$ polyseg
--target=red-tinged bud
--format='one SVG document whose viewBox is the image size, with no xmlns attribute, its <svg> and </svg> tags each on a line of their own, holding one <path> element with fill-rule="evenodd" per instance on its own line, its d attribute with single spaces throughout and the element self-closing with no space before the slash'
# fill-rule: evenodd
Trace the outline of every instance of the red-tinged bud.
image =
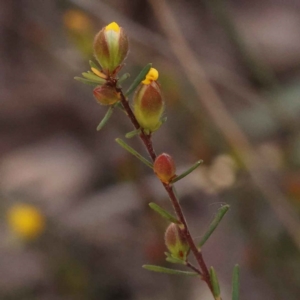
<svg viewBox="0 0 300 300">
<path fill-rule="evenodd" d="M 175 176 L 176 169 L 175 164 L 173 158 L 169 155 L 165 153 L 160 154 L 155 160 L 153 167 L 153 169 L 157 176 L 161 181 L 165 183 L 169 183 L 176 175 Z"/>
<path fill-rule="evenodd" d="M 189 246 L 183 232 L 177 224 L 171 223 L 168 227 L 165 233 L 165 243 L 171 255 L 175 258 L 183 260 L 186 260 L 187 255 L 189 251 Z"/>
<path fill-rule="evenodd" d="M 127 36 L 122 28 L 117 23 L 113 22 L 101 29 L 94 39 L 94 53 L 96 58 L 102 67 L 105 74 L 110 75 L 120 66 L 126 57 L 128 52 L 128 40 Z"/>
<path fill-rule="evenodd" d="M 98 102 L 103 105 L 111 105 L 119 101 L 120 99 L 120 94 L 116 92 L 116 91 L 113 87 L 106 85 L 102 85 L 104 86 L 98 86 L 93 90 L 93 94 L 95 98 L 97 101 Z"/>
<path fill-rule="evenodd" d="M 156 81 L 158 77 L 158 73 L 156 69 L 151 68 L 145 79 L 141 84 L 137 90 L 134 97 L 133 102 L 133 108 L 135 116 L 141 127 L 149 132 L 153 132 L 157 130 L 162 125 L 161 118 L 164 111 L 164 103 L 160 89 L 160 88 Z"/>
</svg>

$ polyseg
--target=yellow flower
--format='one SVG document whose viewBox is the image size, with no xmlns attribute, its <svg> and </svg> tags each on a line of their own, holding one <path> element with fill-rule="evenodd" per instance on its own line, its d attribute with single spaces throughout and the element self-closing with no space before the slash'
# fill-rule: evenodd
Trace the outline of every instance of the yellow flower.
<svg viewBox="0 0 300 300">
<path fill-rule="evenodd" d="M 115 22 L 111 22 L 113 23 L 108 24 L 105 28 L 106 31 L 111 30 L 112 30 L 118 33 L 119 31 L 120 33 L 120 26 Z"/>
<path fill-rule="evenodd" d="M 151 68 L 146 76 L 146 78 L 141 82 L 144 84 L 151 84 L 152 81 L 156 81 L 158 79 L 159 75 L 158 71 L 154 68 Z"/>
<path fill-rule="evenodd" d="M 17 235 L 20 237 L 28 240 L 36 238 L 44 231 L 45 225 L 45 218 L 37 208 L 31 205 L 27 204 L 16 204 L 10 208 L 7 214 L 7 218 L 10 229 Z"/>
</svg>

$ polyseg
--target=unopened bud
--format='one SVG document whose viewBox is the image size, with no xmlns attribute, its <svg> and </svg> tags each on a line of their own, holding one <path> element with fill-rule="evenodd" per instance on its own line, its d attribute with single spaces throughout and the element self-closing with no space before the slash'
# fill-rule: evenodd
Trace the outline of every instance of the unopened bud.
<svg viewBox="0 0 300 300">
<path fill-rule="evenodd" d="M 176 175 L 175 176 L 176 169 L 175 164 L 173 158 L 169 155 L 165 153 L 163 153 L 157 157 L 154 162 L 153 169 L 157 176 L 161 181 L 165 183 L 169 183 Z"/>
<path fill-rule="evenodd" d="M 141 127 L 150 132 L 154 132 L 162 125 L 161 118 L 164 111 L 164 102 L 161 93 L 160 88 L 156 80 L 158 77 L 158 72 L 155 68 L 151 68 L 145 79 L 141 84 L 137 90 L 134 97 L 133 102 L 133 108 L 135 116 Z"/>
<path fill-rule="evenodd" d="M 102 67 L 105 74 L 109 75 L 113 73 L 122 63 L 126 57 L 128 52 L 128 40 L 127 36 L 122 28 L 117 23 L 113 22 L 101 29 L 94 39 L 94 53 L 96 58 Z"/>
<path fill-rule="evenodd" d="M 119 101 L 120 99 L 120 95 L 113 87 L 106 85 L 102 85 L 104 86 L 98 86 L 93 90 L 93 94 L 95 98 L 97 101 L 98 102 L 103 105 L 111 105 Z"/>
<path fill-rule="evenodd" d="M 171 255 L 175 258 L 181 259 L 182 260 L 186 260 L 187 255 L 189 251 L 189 246 L 185 237 L 182 230 L 181 230 L 177 224 L 171 223 L 168 227 L 165 233 L 165 243 Z"/>
</svg>

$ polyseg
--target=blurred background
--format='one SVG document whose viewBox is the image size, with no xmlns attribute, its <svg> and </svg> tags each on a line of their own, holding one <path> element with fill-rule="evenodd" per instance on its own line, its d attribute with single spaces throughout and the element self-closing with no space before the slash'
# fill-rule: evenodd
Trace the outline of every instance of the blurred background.
<svg viewBox="0 0 300 300">
<path fill-rule="evenodd" d="M 118 146 L 114 140 L 133 129 L 121 111 L 116 111 L 105 128 L 99 132 L 95 131 L 107 108 L 97 104 L 92 95 L 92 88 L 75 81 L 74 77 L 89 69 L 88 61 L 93 58 L 92 41 L 97 31 L 114 20 L 127 31 L 130 41 L 130 52 L 123 71 L 132 75 L 124 84 L 125 89 L 144 65 L 150 62 L 161 72 L 159 80 L 165 97 L 168 121 L 152 136 L 157 153 L 168 152 L 175 159 L 179 173 L 201 158 L 205 164 L 177 184 L 183 208 L 196 241 L 200 239 L 220 206 L 227 202 L 231 207 L 220 226 L 202 249 L 208 265 L 213 265 L 219 275 L 223 299 L 230 299 L 232 270 L 235 262 L 241 265 L 241 300 L 280 299 L 299 300 L 300 290 L 300 58 L 300 2 L 295 0 L 238 0 L 143 1 L 133 0 L 68 0 L 52 1 L 9 0 L 0 2 L 0 91 L 1 99 L 0 122 L 0 299 L 7 300 L 163 299 L 212 299 L 206 286 L 197 279 L 152 273 L 140 268 L 145 263 L 173 267 L 164 261 L 164 233 L 167 223 L 148 208 L 148 202 L 153 201 L 167 209 L 171 209 L 166 195 L 150 170 Z M 145 150 L 137 137 L 127 142 L 146 156 Z"/>
</svg>

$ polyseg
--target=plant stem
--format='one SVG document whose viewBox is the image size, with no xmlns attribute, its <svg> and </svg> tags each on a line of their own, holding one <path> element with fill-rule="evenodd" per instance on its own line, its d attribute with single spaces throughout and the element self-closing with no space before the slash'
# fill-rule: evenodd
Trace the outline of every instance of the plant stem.
<svg viewBox="0 0 300 300">
<path fill-rule="evenodd" d="M 181 207 L 177 198 L 175 194 L 175 191 L 172 184 L 162 183 L 169 196 L 170 200 L 178 218 L 182 225 L 182 229 L 191 250 L 194 255 L 201 270 L 202 274 L 202 280 L 205 281 L 211 292 L 213 293 L 213 291 L 209 273 L 208 269 L 203 257 L 201 250 L 197 248 L 196 244 L 195 244 L 191 235 L 186 221 Z M 128 101 L 124 95 L 122 89 L 114 85 L 117 92 L 120 93 L 121 98 L 121 102 L 127 114 L 133 125 L 137 129 L 141 129 L 140 137 L 144 144 L 151 158 L 154 162 L 156 158 L 156 154 L 152 144 L 151 135 L 147 135 L 140 126 L 132 111 Z"/>
</svg>

